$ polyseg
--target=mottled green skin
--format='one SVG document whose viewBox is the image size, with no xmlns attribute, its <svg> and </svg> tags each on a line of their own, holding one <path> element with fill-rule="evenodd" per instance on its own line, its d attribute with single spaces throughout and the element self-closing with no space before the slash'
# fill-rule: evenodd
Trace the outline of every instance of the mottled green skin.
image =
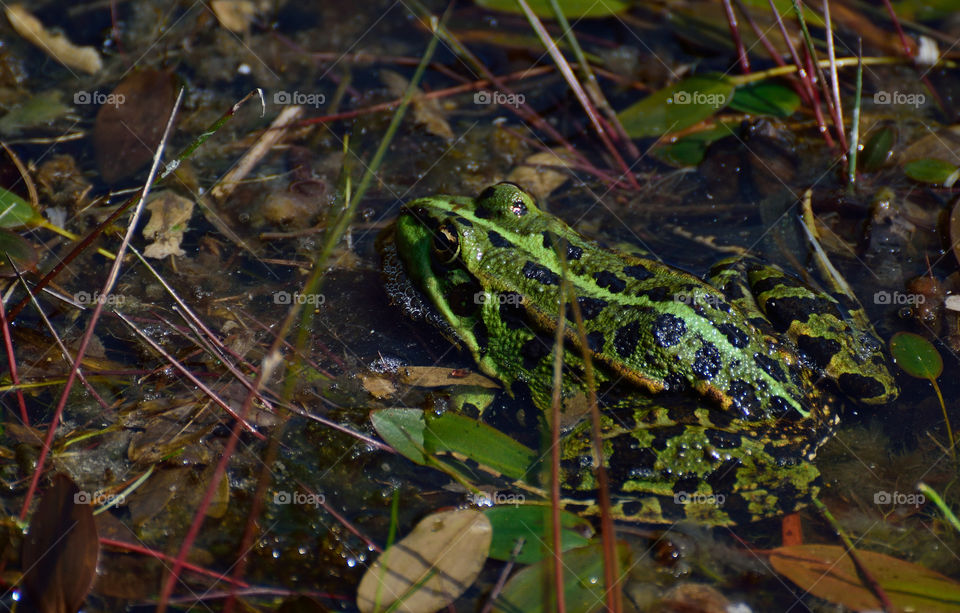
<svg viewBox="0 0 960 613">
<path fill-rule="evenodd" d="M 515 395 L 528 393 L 541 411 L 550 408 L 553 340 L 561 311 L 560 282 L 566 278 L 579 306 L 585 333 L 579 335 L 569 303 L 562 311 L 566 320 L 562 395 L 566 409 L 581 406 L 586 393 L 581 357 L 584 341 L 595 365 L 598 390 L 603 391 L 605 456 L 612 479 L 616 516 L 655 523 L 687 518 L 710 524 L 728 524 L 756 519 L 799 508 L 818 490 L 818 472 L 809 462 L 838 420 L 832 399 L 811 382 L 813 377 L 851 375 L 867 380 L 865 400 L 875 402 L 897 395 L 877 344 L 871 355 L 827 355 L 822 367 L 811 365 L 811 356 L 796 351 L 797 339 L 851 332 L 831 297 L 803 286 L 775 268 L 751 262 L 724 262 L 712 271 L 711 284 L 654 260 L 612 251 L 582 237 L 561 220 L 538 209 L 530 196 L 513 184 L 497 184 L 476 198 L 448 196 L 419 199 L 405 206 L 397 220 L 390 249 L 403 273 L 436 312 L 435 323 L 472 353 L 480 369 L 499 380 Z M 589 425 L 580 423 L 563 439 L 564 483 L 569 492 L 583 498 L 594 491 Z M 682 391 L 700 400 L 700 408 L 666 410 L 648 401 L 652 393 Z M 818 299 L 808 312 L 779 327 L 782 317 L 767 312 L 778 300 L 792 308 L 798 297 Z M 811 330 L 809 326 L 833 317 L 843 323 Z M 775 279 L 783 280 L 784 294 L 777 294 Z M 839 344 L 838 353 L 849 353 L 849 345 Z M 750 287 L 762 290 L 755 301 Z"/>
</svg>

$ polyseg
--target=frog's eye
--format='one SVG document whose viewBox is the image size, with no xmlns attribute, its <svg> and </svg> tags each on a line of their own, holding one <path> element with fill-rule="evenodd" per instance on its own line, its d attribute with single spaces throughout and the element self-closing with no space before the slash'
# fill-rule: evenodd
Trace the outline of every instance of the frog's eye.
<svg viewBox="0 0 960 613">
<path fill-rule="evenodd" d="M 516 217 L 521 217 L 527 214 L 528 210 L 528 203 L 532 203 L 533 197 L 520 186 L 512 182 L 501 182 L 497 187 L 511 188 L 508 195 L 509 199 L 509 209 Z"/>
<path fill-rule="evenodd" d="M 435 256 L 444 264 L 449 264 L 458 256 L 460 247 L 459 237 L 455 229 L 449 223 L 445 222 L 436 227 L 433 233 L 433 251 Z"/>
</svg>

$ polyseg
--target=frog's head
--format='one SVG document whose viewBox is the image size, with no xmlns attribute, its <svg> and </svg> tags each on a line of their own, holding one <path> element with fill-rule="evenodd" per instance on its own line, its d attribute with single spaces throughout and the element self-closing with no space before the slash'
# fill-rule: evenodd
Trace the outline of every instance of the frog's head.
<svg viewBox="0 0 960 613">
<path fill-rule="evenodd" d="M 397 221 L 396 238 L 398 251 L 409 273 L 414 275 L 421 274 L 423 280 L 430 276 L 423 268 L 431 265 L 435 274 L 448 274 L 462 264 L 469 270 L 490 250 L 507 244 L 504 235 L 515 234 L 530 234 L 543 218 L 532 196 L 515 183 L 501 182 L 486 189 L 476 198 L 457 196 L 433 196 L 412 201 L 402 208 Z"/>
<path fill-rule="evenodd" d="M 408 203 L 401 210 L 394 229 L 394 241 L 397 255 L 409 280 L 427 299 L 449 325 L 452 332 L 473 351 L 478 351 L 480 343 L 474 338 L 472 330 L 477 321 L 486 290 L 490 289 L 490 279 L 483 277 L 492 264 L 484 258 L 494 257 L 515 259 L 514 250 L 518 246 L 508 240 L 535 232 L 534 226 L 549 216 L 541 215 L 532 196 L 514 183 L 499 183 L 486 189 L 476 198 L 443 195 L 423 198 Z"/>
</svg>

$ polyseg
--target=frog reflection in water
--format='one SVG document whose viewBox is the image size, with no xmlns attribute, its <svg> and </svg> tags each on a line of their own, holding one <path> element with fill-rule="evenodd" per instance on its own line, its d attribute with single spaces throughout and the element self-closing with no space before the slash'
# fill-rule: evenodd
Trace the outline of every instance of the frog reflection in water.
<svg viewBox="0 0 960 613">
<path fill-rule="evenodd" d="M 689 519 L 716 526 L 751 521 L 804 507 L 819 489 L 819 473 L 810 461 L 837 424 L 836 396 L 824 390 L 824 378 L 844 396 L 864 404 L 883 404 L 898 394 L 875 332 L 851 324 L 850 312 L 861 306 L 813 289 L 775 267 L 751 258 L 727 259 L 713 267 L 705 281 L 655 260 L 606 249 L 576 232 L 558 218 L 539 209 L 531 196 L 514 184 L 500 182 L 477 197 L 439 196 L 410 201 L 402 210 L 383 244 L 385 270 L 392 292 L 414 292 L 432 320 L 449 337 L 469 350 L 481 371 L 501 381 L 508 391 L 528 397 L 543 412 L 551 408 L 553 341 L 560 316 L 566 317 L 562 398 L 567 406 L 582 400 L 588 389 L 583 376 L 583 351 L 592 357 L 597 387 L 605 390 L 602 416 L 604 449 L 615 518 L 658 523 Z M 562 487 L 596 513 L 589 419 L 573 427 L 562 439 Z M 680 390 L 697 401 L 684 409 L 656 404 L 657 393 Z M 568 281 L 582 317 L 584 332 L 578 334 L 571 304 L 561 305 L 561 282 Z M 476 300 L 478 291 L 493 299 Z"/>
</svg>

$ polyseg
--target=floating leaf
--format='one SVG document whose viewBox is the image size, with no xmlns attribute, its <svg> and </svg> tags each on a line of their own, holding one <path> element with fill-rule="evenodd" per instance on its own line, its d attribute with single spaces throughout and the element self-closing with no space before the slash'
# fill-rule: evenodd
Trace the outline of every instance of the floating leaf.
<svg viewBox="0 0 960 613">
<path fill-rule="evenodd" d="M 16 271 L 27 271 L 35 269 L 39 258 L 38 253 L 31 243 L 19 235 L 6 229 L 0 228 L 0 277 L 16 277 Z M 16 267 L 15 271 L 10 265 L 11 259 Z"/>
<path fill-rule="evenodd" d="M 892 149 L 896 133 L 893 128 L 889 126 L 884 127 L 875 131 L 870 135 L 865 144 L 860 158 L 862 161 L 862 167 L 864 171 L 876 171 L 889 161 L 892 157 L 893 151 Z"/>
<path fill-rule="evenodd" d="M 629 4 L 622 0 L 558 0 L 557 2 L 563 15 L 568 18 L 590 18 L 603 17 L 624 12 L 629 8 Z M 477 0 L 477 4 L 488 9 L 519 14 L 523 14 L 522 10 L 515 0 Z M 554 17 L 549 0 L 526 0 L 533 12 L 540 18 L 550 19 Z"/>
<path fill-rule="evenodd" d="M 736 89 L 729 105 L 731 109 L 746 113 L 757 115 L 768 115 L 778 117 L 790 117 L 799 108 L 801 101 L 798 95 L 790 88 L 778 83 L 770 81 L 761 81 L 761 82 L 745 85 Z"/>
<path fill-rule="evenodd" d="M 471 418 L 453 413 L 446 413 L 439 416 L 427 414 L 418 409 L 379 409 L 371 413 L 371 420 L 379 435 L 402 455 L 419 464 L 428 464 L 428 459 L 423 455 L 452 454 L 469 459 L 491 472 L 518 480 L 527 477 L 531 467 L 537 459 L 537 453 L 492 427 Z M 449 467 L 451 471 L 458 472 L 456 468 Z"/>
<path fill-rule="evenodd" d="M 423 435 L 425 424 L 422 410 L 413 409 L 394 408 L 374 411 L 370 414 L 372 424 L 381 438 L 401 454 L 418 464 L 424 464 L 426 460 L 422 452 L 424 446 Z"/>
<path fill-rule="evenodd" d="M 484 514 L 473 510 L 458 510 L 437 513 L 424 518 L 408 535 L 385 551 L 365 573 L 358 587 L 357 606 L 361 612 L 384 611 L 396 603 L 396 610 L 412 613 L 431 613 L 451 603 L 472 585 L 486 561 L 492 537 L 492 526 Z"/>
<path fill-rule="evenodd" d="M 881 604 L 862 582 L 853 562 L 843 547 L 830 545 L 802 545 L 774 549 L 769 556 L 775 570 L 814 595 L 854 610 L 881 610 Z M 960 606 L 960 585 L 947 577 L 918 565 L 870 551 L 857 551 L 857 557 L 879 584 L 896 610 L 907 611 L 942 612 L 957 611 Z"/>
<path fill-rule="evenodd" d="M 913 377 L 934 380 L 939 377 L 943 369 L 943 363 L 942 358 L 934 346 L 926 338 L 910 332 L 898 332 L 890 340 L 890 350 L 895 362 L 907 373 Z"/>
<path fill-rule="evenodd" d="M 44 221 L 42 217 L 38 214 L 31 204 L 13 192 L 0 188 L 0 227 L 5 228 L 13 228 L 31 225 L 37 225 Z"/>
<path fill-rule="evenodd" d="M 911 178 L 917 181 L 934 184 L 940 184 L 947 188 L 951 187 L 960 175 L 960 170 L 954 165 L 939 159 L 928 158 L 924 158 L 907 163 L 904 167 L 905 173 Z"/>
<path fill-rule="evenodd" d="M 723 77 L 701 76 L 693 76 L 651 94 L 642 100 L 619 113 L 620 120 L 629 136 L 635 138 L 658 136 L 668 132 L 680 131 L 710 117 L 728 104 L 733 96 L 734 85 Z"/>
<path fill-rule="evenodd" d="M 487 509 L 483 512 L 491 522 L 493 529 L 493 538 L 488 557 L 505 561 L 513 559 L 522 564 L 530 564 L 538 562 L 550 553 L 546 544 L 552 542 L 549 524 L 552 511 L 550 507 L 539 505 L 519 505 L 515 506 L 498 506 Z M 589 539 L 582 534 L 592 531 L 589 522 L 567 511 L 560 511 L 561 551 L 588 545 Z M 515 559 L 513 553 L 519 538 L 524 538 L 524 543 Z"/>
<path fill-rule="evenodd" d="M 42 497 L 31 519 L 29 530 L 23 544 L 21 560 L 24 571 L 22 584 L 26 601 L 19 603 L 23 610 L 45 613 L 76 613 L 84 601 L 96 576 L 97 561 L 99 556 L 99 542 L 88 493 L 80 491 L 66 475 L 58 474 L 53 479 L 53 485 Z"/>
<path fill-rule="evenodd" d="M 605 601 L 605 589 L 603 577 L 604 556 L 601 544 L 597 543 L 563 553 L 563 587 L 567 613 L 584 613 L 601 610 Z M 554 586 L 552 558 L 543 560 L 520 571 L 511 578 L 494 604 L 494 611 L 501 613 L 535 613 L 556 611 L 555 602 L 544 602 L 544 596 L 550 596 L 553 592 L 543 589 L 545 585 Z M 618 544 L 617 555 L 621 568 L 628 568 L 629 554 L 626 545 Z"/>
<path fill-rule="evenodd" d="M 528 476 L 529 469 L 537 459 L 537 454 L 529 448 L 519 443 L 512 438 L 488 425 L 467 417 L 448 412 L 441 415 L 425 414 L 426 428 L 423 432 L 425 449 L 430 453 L 441 451 L 463 455 L 488 469 L 512 479 L 522 479 Z"/>
</svg>

